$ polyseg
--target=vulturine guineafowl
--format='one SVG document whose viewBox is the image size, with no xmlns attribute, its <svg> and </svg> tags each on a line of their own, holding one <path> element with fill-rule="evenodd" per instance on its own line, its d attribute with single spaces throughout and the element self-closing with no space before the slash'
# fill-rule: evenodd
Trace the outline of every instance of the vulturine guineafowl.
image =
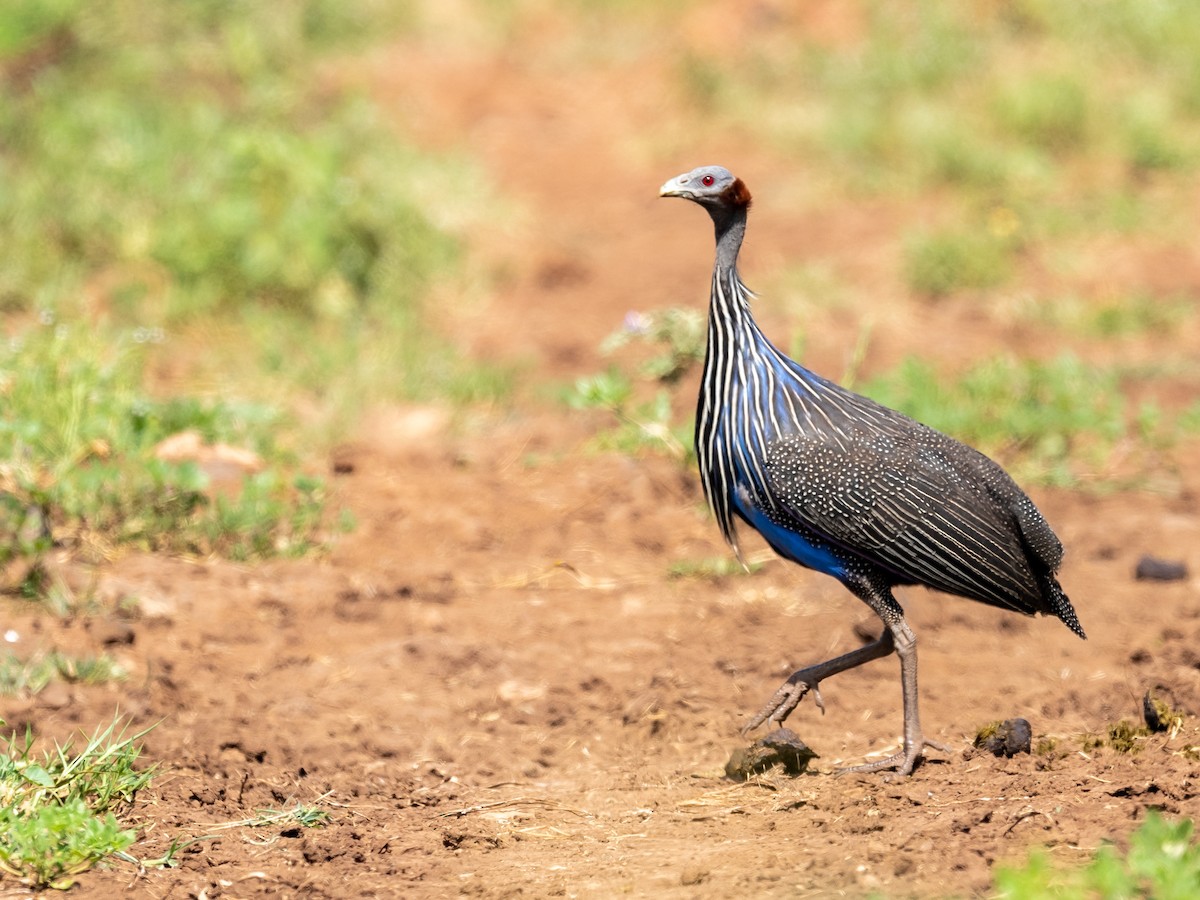
<svg viewBox="0 0 1200 900">
<path fill-rule="evenodd" d="M 1082 639 L 1085 635 L 1072 606 L 1055 577 L 1063 556 L 1062 545 L 1034 504 L 999 465 L 979 452 L 904 415 L 839 386 L 787 358 L 766 339 L 750 312 L 750 294 L 736 268 L 752 196 L 743 182 L 721 166 L 696 168 L 663 184 L 660 196 L 690 199 L 708 210 L 716 230 L 716 260 L 712 277 L 707 349 L 697 410 L 695 444 L 704 492 L 725 538 L 740 556 L 736 527 L 738 518 L 752 527 L 783 557 L 834 577 L 870 606 L 886 625 L 880 639 L 832 660 L 796 671 L 745 728 L 784 721 L 809 690 L 823 711 L 818 685 L 825 678 L 896 651 L 901 663 L 904 716 L 903 750 L 891 757 L 848 770 L 867 771 L 892 768 L 909 775 L 927 747 L 948 749 L 924 738 L 919 720 L 916 639 L 891 591 L 894 586 L 918 584 L 1026 614 L 1054 614 Z"/>
</svg>

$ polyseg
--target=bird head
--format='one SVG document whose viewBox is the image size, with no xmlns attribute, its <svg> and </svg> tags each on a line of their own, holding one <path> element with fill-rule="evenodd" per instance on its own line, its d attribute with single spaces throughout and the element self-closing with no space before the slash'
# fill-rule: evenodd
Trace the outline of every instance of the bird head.
<svg viewBox="0 0 1200 900">
<path fill-rule="evenodd" d="M 696 202 L 710 209 L 747 209 L 751 203 L 751 195 L 744 183 L 725 168 L 718 166 L 704 166 L 678 176 L 665 183 L 660 190 L 660 197 L 679 197 Z"/>
</svg>

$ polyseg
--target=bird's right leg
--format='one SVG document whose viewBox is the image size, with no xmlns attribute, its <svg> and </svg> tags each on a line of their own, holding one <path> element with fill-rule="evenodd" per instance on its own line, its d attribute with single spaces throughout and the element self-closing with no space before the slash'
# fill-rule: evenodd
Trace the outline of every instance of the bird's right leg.
<svg viewBox="0 0 1200 900">
<path fill-rule="evenodd" d="M 824 712 L 824 705 L 819 690 L 819 684 L 823 679 L 890 654 L 895 648 L 892 631 L 886 628 L 877 640 L 858 649 L 822 663 L 796 670 L 775 693 L 759 712 L 742 730 L 743 735 L 764 723 L 778 724 L 783 722 L 809 691 L 813 692 L 816 705 Z"/>
<path fill-rule="evenodd" d="M 903 746 L 899 752 L 885 759 L 839 770 L 839 774 L 855 772 L 864 773 L 890 768 L 905 776 L 910 775 L 927 747 L 943 752 L 951 752 L 951 748 L 944 744 L 925 738 L 920 725 L 917 673 L 917 639 L 905 620 L 903 611 L 892 595 L 889 585 L 869 576 L 846 582 L 848 588 L 869 605 L 880 617 L 886 626 L 884 634 L 890 634 L 901 664 L 904 723 Z"/>
<path fill-rule="evenodd" d="M 896 631 L 897 652 L 901 660 L 904 716 L 903 748 L 899 752 L 887 758 L 838 770 L 838 774 L 851 773 L 866 773 L 887 769 L 896 769 L 899 774 L 906 776 L 912 772 L 927 747 L 946 753 L 952 752 L 952 748 L 947 745 L 924 737 L 919 720 L 916 657 L 916 639 L 906 622 L 902 618 L 895 622 L 885 621 L 888 626 L 888 633 Z"/>
</svg>

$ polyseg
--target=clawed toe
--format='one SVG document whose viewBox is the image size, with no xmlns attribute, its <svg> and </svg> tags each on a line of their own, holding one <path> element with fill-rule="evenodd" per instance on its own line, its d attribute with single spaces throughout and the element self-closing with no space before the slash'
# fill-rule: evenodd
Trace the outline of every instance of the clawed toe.
<svg viewBox="0 0 1200 900">
<path fill-rule="evenodd" d="M 819 683 L 815 682 L 807 688 L 811 690 L 815 704 L 823 715 L 825 712 L 825 705 L 819 689 Z"/>
<path fill-rule="evenodd" d="M 871 773 L 888 769 L 895 769 L 898 775 L 909 776 L 918 764 L 924 760 L 924 749 L 931 749 L 946 753 L 952 752 L 952 748 L 942 743 L 922 738 L 907 744 L 900 752 L 886 758 L 859 765 L 837 769 L 834 774 L 839 775 L 858 773 Z"/>
<path fill-rule="evenodd" d="M 809 684 L 802 681 L 790 679 L 781 686 L 764 706 L 740 731 L 744 735 L 763 724 L 780 725 L 796 707 L 808 692 L 812 691 L 818 707 L 824 712 L 824 704 L 819 692 L 816 682 Z"/>
<path fill-rule="evenodd" d="M 827 678 L 870 661 L 889 655 L 896 648 L 891 630 L 885 630 L 878 640 L 830 660 L 795 671 L 775 693 L 764 707 L 743 729 L 743 734 L 766 722 L 781 724 L 808 692 L 812 691 L 817 707 L 824 713 L 825 705 L 819 689 L 820 682 Z"/>
</svg>

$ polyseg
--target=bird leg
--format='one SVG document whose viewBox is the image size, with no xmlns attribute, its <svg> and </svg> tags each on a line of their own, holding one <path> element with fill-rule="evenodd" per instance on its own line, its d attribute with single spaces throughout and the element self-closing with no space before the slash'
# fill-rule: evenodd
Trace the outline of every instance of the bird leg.
<svg viewBox="0 0 1200 900">
<path fill-rule="evenodd" d="M 870 772 L 893 768 L 901 775 L 909 775 L 927 747 L 943 752 L 953 752 L 949 746 L 927 739 L 923 735 L 919 721 L 917 669 L 916 637 L 902 617 L 882 616 L 888 629 L 883 634 L 892 636 L 901 664 L 904 719 L 903 749 L 890 757 L 857 766 L 840 769 L 836 774 Z"/>
<path fill-rule="evenodd" d="M 742 730 L 743 735 L 764 723 L 775 725 L 782 723 L 810 690 L 814 695 L 814 699 L 819 709 L 824 713 L 824 704 L 819 691 L 820 680 L 890 654 L 895 648 L 893 631 L 885 629 L 879 639 L 858 649 L 822 663 L 796 670 L 775 693 L 759 712 Z M 915 693 L 915 648 L 913 662 L 913 685 Z"/>
</svg>

